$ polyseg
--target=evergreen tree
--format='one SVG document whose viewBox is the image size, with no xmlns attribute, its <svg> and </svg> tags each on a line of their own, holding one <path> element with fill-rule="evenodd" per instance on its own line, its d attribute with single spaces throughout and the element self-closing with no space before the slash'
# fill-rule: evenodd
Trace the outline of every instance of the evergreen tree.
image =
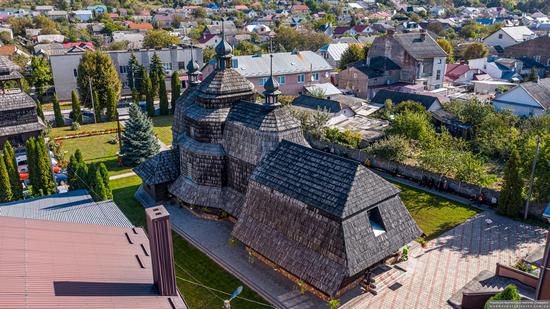
<svg viewBox="0 0 550 309">
<path fill-rule="evenodd" d="M 93 101 L 95 106 L 94 107 L 94 113 L 96 122 L 101 122 L 101 112 L 102 108 L 100 107 L 99 98 L 97 91 L 93 91 Z"/>
<path fill-rule="evenodd" d="M 74 89 L 71 94 L 72 109 L 73 115 L 73 121 L 78 123 L 81 124 L 82 124 L 82 115 L 80 103 L 77 92 Z"/>
<path fill-rule="evenodd" d="M 36 101 L 37 109 L 37 114 L 43 121 L 45 120 L 42 107 L 42 104 L 40 100 L 38 100 Z"/>
<path fill-rule="evenodd" d="M 106 104 L 107 111 L 107 115 L 108 119 L 112 121 L 116 119 L 117 107 L 117 99 L 114 90 L 111 88 L 109 88 L 107 94 L 107 106 Z"/>
<path fill-rule="evenodd" d="M 78 162 L 74 154 L 73 153 L 70 157 L 69 162 L 67 166 L 67 176 L 68 180 L 69 190 L 77 190 L 78 188 L 78 179 L 76 175 L 76 172 L 78 168 Z"/>
<path fill-rule="evenodd" d="M 93 186 L 93 191 L 91 192 L 93 197 L 95 201 L 103 201 L 108 199 L 107 196 L 106 189 L 100 171 L 96 169 L 94 169 L 94 173 L 93 178 L 94 178 L 92 186 Z"/>
<path fill-rule="evenodd" d="M 29 138 L 26 142 L 27 169 L 28 169 L 30 186 L 32 186 L 32 196 L 41 196 L 40 190 L 42 186 L 41 183 L 40 173 L 37 162 L 38 162 L 37 158 L 36 147 L 36 142 L 34 138 Z"/>
<path fill-rule="evenodd" d="M 11 189 L 10 179 L 5 163 L 4 158 L 0 157 L 0 203 L 4 202 L 8 202 L 12 200 L 13 197 Z"/>
<path fill-rule="evenodd" d="M 150 73 L 149 71 L 152 87 L 153 98 L 156 98 L 159 93 L 160 86 L 160 82 L 165 79 L 164 78 L 164 72 L 162 62 L 158 54 L 154 53 L 153 57 L 151 58 Z"/>
<path fill-rule="evenodd" d="M 160 111 L 160 115 L 168 115 L 169 113 L 169 105 L 166 90 L 166 85 L 164 79 L 160 81 L 159 92 L 159 98 L 160 102 L 159 103 Z"/>
<path fill-rule="evenodd" d="M 128 87 L 131 89 L 137 88 L 136 85 L 135 80 L 136 82 L 136 76 L 139 72 L 139 64 L 136 57 L 134 53 L 132 51 L 128 64 L 127 76 L 128 82 Z"/>
<path fill-rule="evenodd" d="M 143 81 L 144 87 L 145 87 L 146 105 L 146 109 L 149 117 L 153 117 L 155 116 L 154 97 L 152 87 L 152 82 L 146 73 L 146 77 Z"/>
<path fill-rule="evenodd" d="M 11 190 L 14 200 L 18 200 L 23 198 L 22 184 L 20 179 L 19 174 L 18 168 L 15 155 L 13 148 L 8 140 L 4 145 L 4 158 L 6 167 L 10 180 Z"/>
<path fill-rule="evenodd" d="M 122 157 L 122 161 L 124 165 L 132 167 L 137 166 L 147 159 L 156 154 L 157 154 L 160 148 L 158 141 L 154 134 L 152 121 L 141 111 L 137 105 L 131 104 L 129 112 L 129 118 L 122 136 L 121 144 L 122 144 L 120 153 Z"/>
<path fill-rule="evenodd" d="M 108 171 L 105 165 L 106 164 L 101 163 L 98 165 L 98 169 L 102 177 L 107 199 L 112 199 L 113 197 L 112 192 L 110 187 L 109 176 Z"/>
<path fill-rule="evenodd" d="M 181 84 L 179 79 L 179 75 L 177 71 L 174 71 L 171 77 L 171 87 L 172 91 L 171 95 L 171 109 L 172 113 L 174 113 L 177 99 L 180 97 L 181 89 Z"/>
<path fill-rule="evenodd" d="M 135 104 L 139 104 L 139 93 L 136 88 L 133 88 L 132 91 L 132 102 Z"/>
<path fill-rule="evenodd" d="M 56 186 L 54 180 L 53 172 L 50 158 L 48 152 L 47 147 L 43 138 L 38 138 L 36 144 L 36 152 L 38 160 L 38 165 L 40 173 L 41 183 L 42 187 L 41 188 L 43 195 L 48 195 L 52 194 L 56 192 Z"/>
<path fill-rule="evenodd" d="M 99 100 L 94 104 L 99 104 L 99 108 L 104 108 L 107 101 L 107 91 L 109 88 L 113 88 L 116 98 L 120 96 L 122 85 L 117 72 L 113 64 L 109 55 L 98 49 L 95 52 L 91 51 L 86 51 L 81 58 L 78 68 L 78 72 L 77 81 L 79 94 L 83 104 L 88 107 L 91 107 L 90 81 L 92 85 L 92 89 L 97 92 Z"/>
<path fill-rule="evenodd" d="M 53 107 L 55 119 L 55 123 L 57 127 L 61 127 L 65 125 L 64 121 L 63 116 L 61 112 L 60 105 L 56 95 L 54 94 L 52 102 L 53 103 Z"/>
<path fill-rule="evenodd" d="M 520 157 L 517 149 L 513 148 L 504 170 L 503 184 L 498 203 L 497 211 L 502 214 L 512 217 L 518 216 L 521 211 L 523 203 L 522 195 L 523 185 L 523 181 L 521 177 L 519 165 L 520 163 Z"/>
<path fill-rule="evenodd" d="M 147 73 L 146 69 L 143 65 L 139 65 L 137 69 L 138 70 L 135 76 L 135 82 L 134 80 L 135 86 L 134 88 L 137 90 L 141 97 L 143 97 L 145 94 L 144 84 L 143 81 Z"/>
<path fill-rule="evenodd" d="M 80 150 L 81 149 L 77 149 L 74 154 L 75 155 L 75 159 L 76 159 L 78 163 L 84 163 L 84 161 L 82 153 Z"/>
</svg>

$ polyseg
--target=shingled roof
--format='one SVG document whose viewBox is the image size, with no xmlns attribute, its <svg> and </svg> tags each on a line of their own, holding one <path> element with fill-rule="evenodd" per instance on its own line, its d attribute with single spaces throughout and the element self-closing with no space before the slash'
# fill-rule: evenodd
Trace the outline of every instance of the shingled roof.
<svg viewBox="0 0 550 309">
<path fill-rule="evenodd" d="M 520 87 L 523 87 L 540 105 L 546 109 L 550 109 L 550 78 L 546 78 L 533 82 L 529 82 L 520 84 Z"/>
<path fill-rule="evenodd" d="M 237 93 L 253 93 L 254 89 L 253 84 L 240 74 L 232 69 L 227 69 L 223 70 L 216 70 L 214 71 L 200 83 L 198 90 L 201 93 L 197 96 L 208 98 L 206 97 L 212 97 Z"/>
<path fill-rule="evenodd" d="M 278 107 L 270 105 L 266 105 L 250 102 L 246 102 L 242 101 L 235 105 L 230 112 L 227 120 L 232 122 L 239 123 L 247 127 L 261 131 L 272 132 L 278 132 L 301 127 L 300 126 L 300 122 L 284 110 Z"/>
<path fill-rule="evenodd" d="M 18 92 L 2 94 L 0 96 L 0 110 L 4 111 L 17 109 L 28 108 L 35 108 L 36 104 L 30 96 L 26 93 L 21 91 L 22 92 Z"/>
<path fill-rule="evenodd" d="M 307 147 L 286 141 L 282 141 L 274 151 L 262 161 L 250 178 L 262 185 L 269 187 L 338 218 L 344 218 L 375 204 L 389 197 L 399 193 L 398 189 L 357 162 Z"/>
<path fill-rule="evenodd" d="M 153 185 L 154 184 L 159 184 L 174 181 L 179 176 L 178 156 L 177 151 L 172 149 L 172 150 L 163 151 L 152 157 L 133 169 L 133 170 L 145 183 Z"/>
<path fill-rule="evenodd" d="M 439 45 L 430 35 L 426 33 L 414 32 L 408 33 L 400 33 L 393 36 L 398 43 L 413 57 L 418 60 L 427 58 L 440 57 L 447 57 L 446 53 Z"/>
<path fill-rule="evenodd" d="M 23 76 L 19 73 L 20 67 L 11 61 L 8 57 L 4 56 L 0 56 L 0 80 L 6 80 L 19 79 Z"/>
</svg>

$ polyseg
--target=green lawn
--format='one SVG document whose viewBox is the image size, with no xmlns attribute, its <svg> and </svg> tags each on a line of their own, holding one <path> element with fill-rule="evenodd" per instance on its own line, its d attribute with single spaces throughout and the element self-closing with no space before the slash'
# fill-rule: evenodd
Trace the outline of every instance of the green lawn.
<svg viewBox="0 0 550 309">
<path fill-rule="evenodd" d="M 223 269 L 201 252 L 186 241 L 174 233 L 173 235 L 174 249 L 174 254 L 176 266 L 176 275 L 180 278 L 194 282 L 198 282 L 206 286 L 225 292 L 230 293 L 240 285 L 244 286 L 244 292 L 239 296 L 263 303 L 268 303 L 237 279 Z M 115 202 L 135 226 L 145 226 L 145 221 L 144 211 L 142 207 L 133 196 L 141 181 L 137 176 L 133 176 L 112 181 L 110 183 L 113 193 Z M 179 289 L 191 308 L 221 308 L 223 304 L 222 300 L 228 297 L 222 293 L 216 292 L 185 281 L 180 279 L 178 282 Z M 268 308 L 267 306 L 263 306 L 239 299 L 232 300 L 232 307 L 237 308 Z"/>
<path fill-rule="evenodd" d="M 85 161 L 89 163 L 94 162 L 103 162 L 109 171 L 110 175 L 116 175 L 130 172 L 130 168 L 120 166 L 117 161 L 117 153 L 119 150 L 118 144 L 113 144 L 109 142 L 116 138 L 117 134 L 113 133 L 114 134 L 108 134 L 85 137 L 75 138 L 60 140 L 63 146 L 64 151 L 66 151 L 66 159 L 78 149 L 80 149 L 83 155 Z"/>
<path fill-rule="evenodd" d="M 157 136 L 163 143 L 167 145 L 171 145 L 172 141 L 172 128 L 173 116 L 171 115 L 169 116 L 164 116 L 154 117 L 153 119 L 154 127 L 154 131 Z"/>
<path fill-rule="evenodd" d="M 69 100 L 68 102 L 60 102 L 60 107 L 62 110 L 65 109 L 72 109 L 72 104 Z M 53 104 L 51 103 L 44 103 L 46 104 L 42 104 L 43 111 L 53 111 Z"/>
<path fill-rule="evenodd" d="M 393 183 L 402 190 L 400 197 L 420 228 L 424 231 L 428 239 L 433 239 L 444 232 L 462 223 L 476 215 L 480 210 L 445 199 L 431 195 L 413 188 L 401 184 Z"/>
<path fill-rule="evenodd" d="M 70 126 L 61 127 L 55 128 L 51 128 L 50 132 L 49 132 L 48 136 L 53 137 L 59 137 L 63 136 L 79 134 L 88 132 L 101 131 L 111 129 L 117 129 L 117 122 L 115 121 L 113 122 L 102 122 L 95 124 L 89 124 L 81 125 L 80 130 L 75 131 L 71 130 Z"/>
</svg>

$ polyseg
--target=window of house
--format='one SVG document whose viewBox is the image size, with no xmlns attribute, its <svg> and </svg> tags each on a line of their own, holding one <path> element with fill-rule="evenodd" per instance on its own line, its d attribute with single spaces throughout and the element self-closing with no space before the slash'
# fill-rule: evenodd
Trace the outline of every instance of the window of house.
<svg viewBox="0 0 550 309">
<path fill-rule="evenodd" d="M 172 63 L 163 63 L 162 66 L 163 64 L 163 69 L 166 73 L 166 71 L 171 71 L 172 69 Z"/>
<path fill-rule="evenodd" d="M 441 78 L 441 70 L 437 70 L 436 73 L 436 80 L 440 80 Z"/>
<path fill-rule="evenodd" d="M 186 69 L 186 65 L 185 62 L 181 61 L 183 62 L 178 62 L 178 68 L 179 70 L 183 70 Z"/>
<path fill-rule="evenodd" d="M 378 207 L 377 207 L 368 211 L 368 213 L 369 221 L 375 236 L 378 236 L 386 232 L 385 228 L 380 211 Z"/>
<path fill-rule="evenodd" d="M 541 58 L 541 57 L 542 56 L 538 55 L 534 57 L 534 60 L 538 62 L 540 62 Z"/>
<path fill-rule="evenodd" d="M 261 78 L 259 81 L 259 85 L 262 86 L 264 86 L 267 80 L 267 78 Z"/>
<path fill-rule="evenodd" d="M 77 69 L 73 69 L 73 73 L 74 77 L 77 77 L 78 76 L 78 72 Z"/>
<path fill-rule="evenodd" d="M 128 66 L 121 65 L 120 67 L 119 65 L 119 71 L 122 75 L 123 74 L 127 73 Z"/>
<path fill-rule="evenodd" d="M 284 85 L 286 82 L 286 76 L 279 76 L 278 79 L 278 81 L 280 85 Z"/>
<path fill-rule="evenodd" d="M 319 81 L 319 73 L 312 73 L 312 81 Z"/>
<path fill-rule="evenodd" d="M 357 73 L 353 73 L 353 78 L 356 79 L 357 77 Z"/>
<path fill-rule="evenodd" d="M 305 79 L 305 75 L 303 74 L 298 74 L 297 79 L 299 84 L 300 83 L 304 83 Z"/>
<path fill-rule="evenodd" d="M 194 138 L 195 136 L 195 132 L 194 127 L 190 127 L 189 133 L 190 137 Z"/>
<path fill-rule="evenodd" d="M 503 37 L 503 34 L 499 34 L 498 37 L 500 39 L 504 38 Z"/>
</svg>

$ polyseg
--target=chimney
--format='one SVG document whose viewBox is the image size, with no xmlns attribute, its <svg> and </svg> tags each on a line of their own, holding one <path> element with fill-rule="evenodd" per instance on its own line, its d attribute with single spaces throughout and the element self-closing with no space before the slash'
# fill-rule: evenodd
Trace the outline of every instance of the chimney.
<svg viewBox="0 0 550 309">
<path fill-rule="evenodd" d="M 424 29 L 420 29 L 420 39 L 421 41 L 425 41 L 426 37 L 426 30 Z"/>
<path fill-rule="evenodd" d="M 148 234 L 150 243 L 151 258 L 154 283 L 158 289 L 161 296 L 178 296 L 176 282 L 173 254 L 173 247 L 169 217 L 169 212 L 162 206 L 151 207 L 146 209 L 146 214 Z"/>
</svg>

